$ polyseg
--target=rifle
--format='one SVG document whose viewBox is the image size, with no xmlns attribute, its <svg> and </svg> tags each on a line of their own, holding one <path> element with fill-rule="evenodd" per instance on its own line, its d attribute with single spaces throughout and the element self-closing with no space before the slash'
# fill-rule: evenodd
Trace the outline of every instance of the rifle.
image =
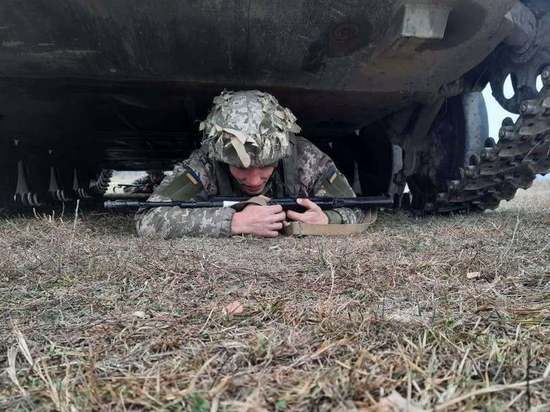
<svg viewBox="0 0 550 412">
<path fill-rule="evenodd" d="M 144 202 L 138 201 L 117 200 L 104 202 L 105 209 L 131 209 L 164 207 L 199 208 L 210 208 L 231 207 L 240 210 L 246 205 L 249 198 L 240 198 L 214 197 L 207 200 L 193 201 Z M 364 209 L 379 208 L 394 208 L 394 202 L 391 197 L 385 196 L 371 196 L 367 197 L 348 197 L 344 198 L 328 197 L 311 197 L 309 199 L 318 205 L 323 210 L 339 208 L 360 208 Z M 307 209 L 296 202 L 296 198 L 281 198 L 268 200 L 266 205 L 281 205 L 285 211 L 290 210 L 299 212 L 303 212 Z"/>
<path fill-rule="evenodd" d="M 113 188 L 113 192 L 116 193 L 117 191 L 117 189 L 122 189 L 123 192 L 127 192 L 125 191 L 129 188 L 138 188 L 139 186 L 135 184 L 118 184 Z"/>
<path fill-rule="evenodd" d="M 155 186 L 151 183 L 149 182 L 150 183 L 140 184 L 134 184 L 136 183 L 128 184 L 117 184 L 114 189 L 115 193 L 117 188 L 122 188 L 124 193 L 131 193 L 125 191 L 130 188 L 137 189 L 134 193 L 145 193 L 150 195 L 153 191 Z"/>
</svg>

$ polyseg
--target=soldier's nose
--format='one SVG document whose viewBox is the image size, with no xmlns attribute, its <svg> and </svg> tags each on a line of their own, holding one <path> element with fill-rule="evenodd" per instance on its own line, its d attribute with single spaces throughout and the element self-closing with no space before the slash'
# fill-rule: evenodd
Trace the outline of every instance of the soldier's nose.
<svg viewBox="0 0 550 412">
<path fill-rule="evenodd" d="M 251 173 L 248 179 L 247 180 L 248 185 L 253 186 L 257 186 L 263 183 L 261 175 L 257 173 Z"/>
</svg>

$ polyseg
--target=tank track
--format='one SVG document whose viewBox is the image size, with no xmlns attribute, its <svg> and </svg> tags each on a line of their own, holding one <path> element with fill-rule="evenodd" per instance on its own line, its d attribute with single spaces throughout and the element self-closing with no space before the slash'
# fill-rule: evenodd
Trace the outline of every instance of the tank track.
<svg viewBox="0 0 550 412">
<path fill-rule="evenodd" d="M 485 146 L 479 156 L 472 156 L 468 166 L 460 169 L 460 178 L 447 182 L 447 191 L 438 193 L 434 203 L 425 203 L 425 212 L 431 213 L 436 212 L 440 213 L 470 211 L 478 211 L 497 208 L 501 200 L 511 200 L 519 188 L 526 189 L 531 186 L 536 174 L 544 174 L 550 171 L 550 66 L 543 70 L 542 76 L 544 85 L 537 98 L 523 102 L 520 108 L 520 115 L 515 124 L 511 118 L 505 118 L 500 129 L 498 144 L 491 138 L 486 139 Z"/>
<path fill-rule="evenodd" d="M 109 169 L 102 169 L 95 179 L 90 182 L 90 194 L 93 196 L 103 196 L 108 189 L 113 175 L 113 170 Z"/>
</svg>

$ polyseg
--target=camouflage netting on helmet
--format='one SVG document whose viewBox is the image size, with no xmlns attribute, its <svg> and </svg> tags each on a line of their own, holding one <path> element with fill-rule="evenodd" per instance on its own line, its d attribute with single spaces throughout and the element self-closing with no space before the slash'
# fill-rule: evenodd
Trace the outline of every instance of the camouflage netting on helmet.
<svg viewBox="0 0 550 412">
<path fill-rule="evenodd" d="M 281 106 L 272 95 L 255 90 L 234 92 L 230 91 L 225 91 L 213 99 L 213 106 L 207 117 L 200 125 L 200 129 L 203 133 L 202 143 L 211 158 L 238 167 L 258 167 L 272 165 L 290 154 L 289 139 L 291 134 L 299 133 L 301 129 L 296 123 L 296 118 L 290 110 Z"/>
</svg>

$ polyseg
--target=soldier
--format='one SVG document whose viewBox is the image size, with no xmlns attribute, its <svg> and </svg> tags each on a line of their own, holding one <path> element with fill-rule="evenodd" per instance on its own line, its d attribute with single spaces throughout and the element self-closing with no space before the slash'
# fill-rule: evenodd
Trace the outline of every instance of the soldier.
<svg viewBox="0 0 550 412">
<path fill-rule="evenodd" d="M 142 177 L 137 179 L 130 185 L 124 185 L 124 193 L 153 193 L 155 188 L 160 184 L 165 177 L 164 171 L 159 170 L 147 170 L 146 175 Z"/>
<path fill-rule="evenodd" d="M 188 159 L 176 165 L 173 174 L 165 178 L 148 201 L 203 200 L 211 196 L 239 197 L 264 195 L 271 198 L 296 197 L 299 203 L 307 209 L 304 213 L 290 211 L 284 212 L 280 205 L 266 206 L 250 204 L 240 211 L 228 208 L 188 209 L 177 207 L 156 207 L 139 212 L 137 216 L 137 231 L 140 236 L 156 235 L 166 238 L 173 238 L 192 235 L 223 236 L 250 234 L 262 237 L 276 237 L 287 221 L 296 221 L 313 224 L 348 224 L 361 223 L 365 214 L 359 209 L 340 208 L 324 211 L 307 198 L 315 196 L 354 197 L 354 193 L 343 174 L 339 172 L 331 159 L 305 138 L 295 135 L 301 131 L 291 110 L 281 106 L 273 96 L 256 90 L 235 92 L 225 91 L 214 99 L 212 109 L 200 126 L 203 135 L 201 148 L 193 152 Z"/>
</svg>

